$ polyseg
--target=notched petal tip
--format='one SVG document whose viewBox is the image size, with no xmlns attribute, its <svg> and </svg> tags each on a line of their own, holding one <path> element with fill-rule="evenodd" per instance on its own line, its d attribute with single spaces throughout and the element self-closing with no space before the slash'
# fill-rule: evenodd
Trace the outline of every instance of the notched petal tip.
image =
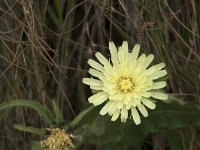
<svg viewBox="0 0 200 150">
<path fill-rule="evenodd" d="M 122 45 L 128 45 L 128 42 L 127 41 L 123 41 Z"/>
<path fill-rule="evenodd" d="M 147 57 L 149 60 L 149 62 L 152 62 L 154 58 L 154 55 L 152 54 L 148 55 Z"/>
<path fill-rule="evenodd" d="M 113 41 L 110 41 L 109 44 L 109 48 L 114 46 L 115 47 L 116 47 Z"/>
<path fill-rule="evenodd" d="M 166 66 L 166 64 L 162 62 L 162 63 L 159 64 L 162 66 L 162 68 Z"/>
<path fill-rule="evenodd" d="M 140 125 L 141 124 L 141 120 L 140 122 L 135 122 L 136 125 Z"/>
<path fill-rule="evenodd" d="M 94 60 L 90 59 L 86 62 L 91 66 L 90 64 L 94 62 Z"/>
<path fill-rule="evenodd" d="M 140 47 L 141 47 L 139 43 L 136 43 L 134 46 L 134 48 L 136 48 L 140 49 Z"/>
<path fill-rule="evenodd" d="M 88 83 L 87 80 L 89 78 L 83 78 L 82 81 L 82 83 L 87 84 Z"/>
<path fill-rule="evenodd" d="M 121 46 L 125 53 L 126 52 L 128 51 L 128 42 L 127 41 L 123 41 L 122 46 Z"/>
<path fill-rule="evenodd" d="M 103 67 L 102 65 L 95 61 L 91 59 L 89 59 L 87 63 L 93 68 L 102 72 L 104 68 Z"/>
<path fill-rule="evenodd" d="M 132 60 L 136 60 L 138 57 L 140 49 L 140 45 L 139 44 L 135 44 L 132 50 Z"/>
<path fill-rule="evenodd" d="M 166 66 L 165 63 L 161 62 L 163 63 L 160 63 L 156 65 L 155 66 L 156 71 L 158 71 L 162 69 Z"/>
<path fill-rule="evenodd" d="M 139 53 L 141 46 L 140 44 L 135 44 L 133 48 L 133 52 L 134 51 Z"/>
<path fill-rule="evenodd" d="M 117 49 L 115 44 L 113 43 L 115 42 L 109 42 L 109 49 L 111 52 L 112 54 L 113 52 L 116 53 L 117 51 Z"/>
</svg>

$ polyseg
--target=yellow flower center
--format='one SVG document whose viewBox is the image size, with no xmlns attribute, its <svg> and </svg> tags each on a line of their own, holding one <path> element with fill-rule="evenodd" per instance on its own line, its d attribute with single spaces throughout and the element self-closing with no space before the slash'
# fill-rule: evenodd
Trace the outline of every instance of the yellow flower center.
<svg viewBox="0 0 200 150">
<path fill-rule="evenodd" d="M 117 81 L 119 81 L 118 84 L 118 89 L 123 93 L 128 93 L 132 91 L 134 87 L 134 84 L 131 78 L 126 78 L 122 77 Z"/>
</svg>

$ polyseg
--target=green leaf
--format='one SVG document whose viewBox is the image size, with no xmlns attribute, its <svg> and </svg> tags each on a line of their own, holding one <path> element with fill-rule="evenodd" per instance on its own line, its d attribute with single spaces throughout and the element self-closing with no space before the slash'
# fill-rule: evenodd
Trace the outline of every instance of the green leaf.
<svg viewBox="0 0 200 150">
<path fill-rule="evenodd" d="M 83 133 L 84 140 L 92 144 L 102 145 L 102 150 L 103 147 L 112 143 L 121 143 L 118 145 L 123 145 L 123 149 L 129 149 L 136 146 L 139 147 L 145 140 L 149 134 L 156 133 L 170 132 L 174 130 L 174 129 L 178 129 L 187 128 L 193 125 L 200 126 L 200 111 L 199 107 L 191 103 L 180 103 L 176 101 L 173 101 L 170 103 L 157 102 L 157 108 L 154 110 L 149 110 L 149 117 L 145 118 L 141 116 L 142 122 L 139 126 L 134 124 L 134 121 L 130 120 L 125 123 L 120 123 L 119 119 L 115 122 L 110 122 L 110 118 L 100 127 L 101 122 L 96 120 L 101 120 L 106 117 L 99 116 L 100 107 L 91 108 L 81 113 L 77 120 L 75 118 L 74 124 L 79 128 L 81 128 L 85 131 L 81 132 Z M 94 130 L 94 128 L 98 129 L 98 128 L 102 129 L 102 132 L 98 132 L 101 130 Z M 177 141 L 181 141 L 178 138 Z M 174 144 L 173 147 L 177 147 Z"/>
<path fill-rule="evenodd" d="M 22 131 L 31 133 L 41 135 L 45 135 L 45 132 L 47 132 L 43 129 L 41 129 L 33 127 L 29 127 L 21 125 L 15 124 L 14 127 L 16 129 Z"/>
<path fill-rule="evenodd" d="M 43 150 L 41 147 L 41 146 L 40 142 L 35 142 L 37 141 L 33 142 L 31 150 Z"/>
<path fill-rule="evenodd" d="M 94 110 L 95 107 L 94 106 L 90 107 L 81 112 L 80 114 L 75 117 L 73 121 L 69 123 L 69 126 L 73 128 L 79 124 L 79 123 L 83 123 L 80 121 L 84 121 L 82 122 L 87 121 L 85 122 L 89 121 L 89 119 L 85 119 L 85 116 L 86 118 L 88 114 L 90 118 L 93 119 L 95 118 L 91 118 L 90 114 L 91 116 L 91 113 L 95 114 L 97 113 L 94 113 L 95 109 Z"/>
<path fill-rule="evenodd" d="M 3 103 L 0 105 L 0 111 L 7 109 L 18 107 L 26 107 L 31 108 L 37 112 L 42 118 L 45 122 L 49 124 L 53 124 L 55 120 L 54 119 L 53 115 L 49 112 L 47 108 L 42 105 L 38 102 L 37 102 L 30 100 L 10 100 L 10 101 Z"/>
<path fill-rule="evenodd" d="M 200 109 L 195 105 L 190 103 L 182 104 L 177 103 L 179 102 L 174 102 L 167 104 L 162 102 L 158 102 L 157 104 L 157 108 L 153 111 L 149 112 L 149 116 L 146 118 L 142 118 L 142 124 L 138 126 L 134 125 L 132 121 L 130 121 L 123 125 L 121 125 L 121 128 L 123 128 L 123 134 L 121 140 L 120 139 L 121 144 L 126 145 L 132 146 L 136 145 L 136 144 L 144 141 L 147 136 L 151 133 L 157 133 L 170 132 L 176 129 L 188 128 L 193 125 L 199 125 L 200 123 Z M 181 139 L 177 139 L 177 141 L 180 140 Z"/>
<path fill-rule="evenodd" d="M 56 123 L 58 124 L 64 121 L 63 120 L 62 114 L 58 106 L 56 104 L 54 100 L 53 102 L 53 109 L 55 116 Z"/>
<path fill-rule="evenodd" d="M 170 145 L 170 149 L 175 150 L 186 150 L 190 149 L 189 147 L 191 140 L 191 133 L 189 134 L 185 134 L 185 131 L 189 130 L 187 129 L 189 128 L 184 128 L 184 131 L 178 130 L 177 129 L 175 130 L 166 131 L 161 133 L 161 134 L 164 138 L 169 144 Z M 187 141 L 183 140 L 186 139 L 187 139 Z"/>
<path fill-rule="evenodd" d="M 54 2 L 56 9 L 60 22 L 62 22 L 63 23 L 62 10 L 60 6 L 60 1 L 58 0 L 54 0 Z"/>
</svg>

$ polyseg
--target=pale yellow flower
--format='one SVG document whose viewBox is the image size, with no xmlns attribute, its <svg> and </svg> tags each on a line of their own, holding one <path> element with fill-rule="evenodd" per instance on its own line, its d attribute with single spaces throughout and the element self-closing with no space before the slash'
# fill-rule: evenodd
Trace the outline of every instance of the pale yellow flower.
<svg viewBox="0 0 200 150">
<path fill-rule="evenodd" d="M 74 148 L 74 144 L 72 143 L 72 139 L 75 137 L 71 134 L 67 134 L 64 129 L 55 128 L 49 129 L 50 128 L 46 129 L 51 132 L 51 133 L 46 140 L 41 141 L 41 147 L 45 150 L 68 150 L 72 148 Z"/>
<path fill-rule="evenodd" d="M 88 78 L 83 78 L 83 83 L 89 85 L 91 89 L 96 91 L 95 94 L 89 97 L 88 101 L 95 106 L 105 103 L 99 114 L 103 115 L 108 114 L 112 116 L 111 120 L 114 121 L 119 117 L 121 118 L 121 122 L 125 122 L 129 116 L 129 109 L 132 117 L 136 125 L 141 124 L 141 120 L 138 111 L 146 118 L 148 114 L 146 107 L 150 109 L 155 109 L 156 105 L 155 104 L 155 99 L 164 100 L 168 100 L 168 95 L 159 91 L 167 85 L 165 81 L 156 80 L 163 77 L 167 74 L 166 70 L 162 70 L 166 64 L 162 63 L 148 67 L 152 61 L 154 57 L 152 54 L 147 56 L 143 54 L 138 58 L 140 47 L 140 45 L 136 44 L 131 52 L 128 51 L 128 44 L 125 40 L 122 45 L 118 49 L 113 42 L 109 42 L 109 48 L 111 55 L 111 62 L 98 52 L 95 55 L 100 63 L 97 62 L 89 58 L 88 64 L 92 67 L 89 69 L 89 73 L 94 77 Z"/>
</svg>

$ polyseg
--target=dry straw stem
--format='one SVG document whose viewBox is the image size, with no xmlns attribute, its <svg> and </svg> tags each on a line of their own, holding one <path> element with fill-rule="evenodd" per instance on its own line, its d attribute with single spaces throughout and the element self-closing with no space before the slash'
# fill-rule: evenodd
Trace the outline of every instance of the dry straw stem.
<svg viewBox="0 0 200 150">
<path fill-rule="evenodd" d="M 102 52 L 108 59 L 109 55 L 107 46 L 109 41 L 114 41 L 117 46 L 121 44 L 123 40 L 127 40 L 132 48 L 135 43 L 141 44 L 141 52 L 149 54 L 152 53 L 155 57 L 155 64 L 159 62 L 165 62 L 169 80 L 167 90 L 168 92 L 178 96 L 183 100 L 191 101 L 199 103 L 200 76 L 199 65 L 200 67 L 199 51 L 200 47 L 199 38 L 199 0 L 179 0 L 175 1 L 163 0 L 141 1 L 137 0 L 127 1 L 120 0 L 116 1 L 112 0 L 83 0 L 79 1 L 65 0 L 56 0 L 52 1 L 46 0 L 5 0 L 0 2 L 0 92 L 1 102 L 11 99 L 19 98 L 28 99 L 34 99 L 41 102 L 45 106 L 51 108 L 51 101 L 55 100 L 61 110 L 64 120 L 69 121 L 84 108 L 87 103 L 87 97 L 91 94 L 90 90 L 81 84 L 81 78 L 87 76 L 88 67 L 87 62 L 88 58 L 92 58 L 97 51 Z M 25 109 L 17 109 L 10 112 L 5 112 L 1 118 L 0 130 L 1 144 L 1 149 L 30 149 L 32 138 L 30 135 L 12 131 L 12 123 L 26 124 L 38 127 L 45 127 L 45 123 L 40 120 L 32 111 Z M 194 128 L 194 137 L 191 141 L 191 145 L 196 145 L 190 149 L 198 149 L 199 145 L 196 141 L 198 135 Z M 156 138 L 159 148 L 165 148 L 163 141 Z M 151 144 L 156 147 L 155 141 Z"/>
</svg>

